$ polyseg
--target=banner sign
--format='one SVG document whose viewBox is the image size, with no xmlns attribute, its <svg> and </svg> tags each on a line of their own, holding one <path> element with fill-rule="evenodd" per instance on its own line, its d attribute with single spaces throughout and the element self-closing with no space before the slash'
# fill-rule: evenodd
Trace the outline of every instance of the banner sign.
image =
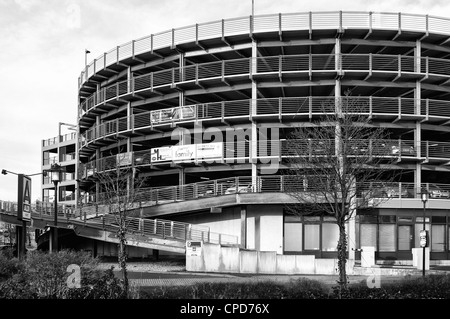
<svg viewBox="0 0 450 319">
<path fill-rule="evenodd" d="M 217 142 L 215 143 L 189 144 L 185 145 L 177 145 L 168 147 L 152 148 L 151 151 L 151 162 L 154 163 L 170 161 L 188 161 L 197 159 L 198 160 L 217 158 L 222 158 L 223 154 L 223 142 Z"/>
<path fill-rule="evenodd" d="M 222 158 L 223 152 L 223 143 L 221 142 L 215 142 L 217 143 L 213 143 L 195 144 L 197 145 L 196 154 L 196 159 L 198 160 L 214 158 Z"/>
<path fill-rule="evenodd" d="M 116 159 L 118 167 L 119 166 L 128 166 L 132 164 L 132 153 L 130 152 L 126 152 L 128 153 L 120 153 L 116 155 Z"/>
<path fill-rule="evenodd" d="M 22 174 L 19 174 L 18 187 L 18 207 L 17 216 L 18 220 L 25 221 L 31 221 L 31 178 Z"/>
<path fill-rule="evenodd" d="M 151 162 L 153 163 L 158 162 L 171 161 L 172 159 L 172 151 L 171 147 L 162 147 L 158 148 L 152 148 L 151 151 Z"/>
<path fill-rule="evenodd" d="M 186 145 L 172 146 L 173 153 L 172 151 L 172 159 L 173 161 L 177 161 L 190 160 L 195 158 L 196 156 L 196 149 L 195 144 L 190 144 Z"/>
</svg>

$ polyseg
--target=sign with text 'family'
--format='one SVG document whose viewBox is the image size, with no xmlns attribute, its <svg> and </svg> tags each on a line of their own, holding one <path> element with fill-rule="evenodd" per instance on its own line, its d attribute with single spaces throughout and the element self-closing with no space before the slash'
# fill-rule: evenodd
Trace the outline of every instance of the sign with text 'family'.
<svg viewBox="0 0 450 319">
<path fill-rule="evenodd" d="M 207 159 L 222 158 L 223 154 L 223 142 L 217 142 L 215 143 L 204 143 L 196 144 L 178 145 L 165 147 L 155 148 L 151 148 L 151 162 L 154 163 L 172 161 L 179 161 L 200 160 Z"/>
</svg>

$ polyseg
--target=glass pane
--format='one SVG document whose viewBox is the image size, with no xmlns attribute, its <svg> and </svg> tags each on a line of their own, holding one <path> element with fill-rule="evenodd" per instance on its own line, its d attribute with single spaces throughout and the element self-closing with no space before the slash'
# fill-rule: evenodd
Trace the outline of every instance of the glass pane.
<svg viewBox="0 0 450 319">
<path fill-rule="evenodd" d="M 423 223 L 423 217 L 416 217 L 416 223 Z M 429 217 L 425 217 L 425 222 L 428 223 L 430 222 L 430 218 Z"/>
<path fill-rule="evenodd" d="M 301 216 L 291 215 L 285 215 L 285 222 L 297 222 L 297 223 L 301 221 Z"/>
<path fill-rule="evenodd" d="M 431 222 L 434 223 L 439 224 L 437 223 L 441 224 L 445 224 L 446 220 L 446 216 L 432 216 L 431 218 Z"/>
<path fill-rule="evenodd" d="M 378 216 L 368 215 L 360 215 L 360 222 L 363 223 L 375 223 L 373 224 L 377 223 L 378 219 Z"/>
<path fill-rule="evenodd" d="M 302 251 L 302 224 L 300 223 L 288 223 L 284 224 L 284 251 Z"/>
<path fill-rule="evenodd" d="M 360 227 L 360 247 L 366 246 L 371 247 L 377 248 L 377 241 L 376 243 L 377 237 L 377 225 L 375 224 L 361 224 Z"/>
<path fill-rule="evenodd" d="M 399 216 L 398 218 L 398 222 L 413 222 L 413 217 L 409 217 Z"/>
<path fill-rule="evenodd" d="M 411 235 L 412 237 L 411 230 L 411 226 L 398 226 L 398 250 L 410 250 L 411 248 Z"/>
<path fill-rule="evenodd" d="M 310 224 L 305 224 L 305 230 L 304 239 L 305 243 L 304 246 L 305 250 L 319 250 L 320 248 L 320 236 L 319 238 L 320 225 Z"/>
<path fill-rule="evenodd" d="M 307 222 L 320 222 L 320 216 L 304 216 L 304 221 Z"/>
<path fill-rule="evenodd" d="M 336 251 L 339 238 L 339 227 L 335 224 L 329 223 L 326 223 L 322 224 L 322 251 Z"/>
<path fill-rule="evenodd" d="M 422 229 L 423 231 L 423 224 L 419 223 L 416 223 L 415 226 L 414 232 L 415 236 L 414 245 L 415 248 L 420 248 L 420 238 L 419 234 Z M 425 229 L 429 231 L 430 229 L 430 224 L 425 224 Z M 423 221 L 423 218 L 422 219 Z"/>
<path fill-rule="evenodd" d="M 389 215 L 385 216 L 379 216 L 379 219 L 380 223 L 395 223 L 396 221 L 396 216 L 394 215 Z"/>
<path fill-rule="evenodd" d="M 436 252 L 438 251 L 439 252 L 444 251 L 445 247 L 445 225 L 432 225 L 431 232 L 431 250 Z"/>
<path fill-rule="evenodd" d="M 380 232 L 379 239 L 379 248 L 380 252 L 391 252 L 395 251 L 395 225 L 386 224 L 383 224 L 379 225 Z"/>
</svg>

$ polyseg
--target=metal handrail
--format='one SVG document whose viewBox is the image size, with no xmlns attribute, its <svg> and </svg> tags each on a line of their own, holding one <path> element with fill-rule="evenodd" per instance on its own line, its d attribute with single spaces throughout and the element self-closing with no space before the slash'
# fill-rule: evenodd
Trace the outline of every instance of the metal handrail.
<svg viewBox="0 0 450 319">
<path fill-rule="evenodd" d="M 239 193 L 261 193 L 276 192 L 281 193 L 289 191 L 310 192 L 318 191 L 320 186 L 314 182 L 314 176 L 302 176 L 302 183 L 299 183 L 299 178 L 286 175 L 271 176 L 258 176 L 254 178 L 247 176 L 233 177 L 216 180 L 150 190 L 141 192 L 140 200 L 146 199 L 154 202 L 146 205 L 152 205 L 217 196 L 232 195 Z M 238 244 L 238 236 L 212 233 L 208 227 L 167 220 L 157 219 L 152 220 L 139 218 L 127 217 L 128 229 L 129 233 L 139 233 L 144 235 L 181 240 L 201 240 L 224 244 Z M 450 184 L 422 183 L 419 188 L 413 183 L 394 182 L 390 183 L 382 182 L 368 182 L 366 183 L 356 183 L 356 190 L 359 198 L 364 197 L 364 193 L 370 192 L 370 198 L 420 198 L 420 191 L 426 188 L 430 195 L 430 199 L 450 199 Z M 86 211 L 82 209 L 75 210 L 74 206 L 60 205 L 58 209 L 58 216 L 73 224 L 87 225 L 112 231 L 117 230 L 117 226 L 114 215 L 106 213 L 87 218 Z M 54 213 L 53 205 L 49 203 L 43 203 L 32 206 L 32 216 L 51 220 Z M 0 200 L 0 214 L 17 215 L 17 203 Z M 96 208 L 102 204 L 96 203 Z"/>
<path fill-rule="evenodd" d="M 208 120 L 237 117 L 263 117 L 274 116 L 281 117 L 298 116 L 310 117 L 324 112 L 324 107 L 332 107 L 336 102 L 336 98 L 328 96 L 311 96 L 307 97 L 283 98 L 255 99 L 256 109 L 252 115 L 251 107 L 253 103 L 251 99 L 190 105 L 174 107 L 132 115 L 129 122 L 128 117 L 123 117 L 102 123 L 91 128 L 80 135 L 80 149 L 93 141 L 126 131 L 146 129 L 184 121 Z M 342 103 L 354 103 L 358 105 L 357 112 L 371 116 L 382 115 L 400 116 L 407 115 L 412 116 L 450 118 L 450 101 L 425 99 L 374 97 L 341 97 Z"/>
<path fill-rule="evenodd" d="M 125 221 L 127 225 L 127 232 L 133 234 L 137 233 L 146 236 L 154 236 L 168 239 L 172 239 L 185 241 L 190 240 L 202 240 L 205 242 L 229 245 L 238 245 L 238 236 L 212 232 L 208 226 L 198 225 L 162 219 L 146 219 L 127 216 Z M 112 214 L 106 214 L 87 219 L 86 216 L 76 212 L 73 206 L 58 205 L 58 216 L 68 221 L 106 230 L 111 231 L 116 231 L 119 229 L 116 217 Z M 49 218 L 54 215 L 54 205 L 47 203 L 43 203 L 32 208 L 32 216 L 39 217 Z M 11 215 L 17 215 L 17 203 L 0 201 L 0 213 Z"/>
<path fill-rule="evenodd" d="M 345 29 L 366 29 L 371 31 L 375 29 L 390 30 L 406 30 L 419 32 L 423 34 L 435 33 L 448 35 L 450 28 L 450 19 L 436 16 L 401 13 L 390 13 L 347 11 L 338 11 L 336 12 L 308 12 L 259 15 L 220 20 L 173 29 L 154 34 L 122 44 L 99 56 L 89 63 L 80 74 L 79 81 L 79 87 L 96 73 L 121 60 L 138 55 L 167 47 L 174 47 L 179 44 L 200 41 L 219 37 L 223 38 L 239 34 L 257 34 L 263 32 L 279 32 L 297 30 L 303 30 L 311 32 L 315 30 L 332 29 L 341 31 Z"/>
<path fill-rule="evenodd" d="M 446 161 L 450 161 L 450 142 L 428 141 L 424 141 L 416 142 L 412 140 L 388 139 L 379 141 L 361 140 L 354 139 L 348 146 L 354 146 L 355 155 L 359 155 L 357 148 L 363 148 L 372 147 L 373 151 L 373 155 L 388 156 L 403 158 L 412 158 L 428 160 L 432 159 Z M 224 142 L 222 154 L 221 158 L 208 159 L 204 159 L 205 161 L 221 163 L 233 163 L 237 161 L 244 163 L 248 163 L 251 157 L 258 159 L 263 159 L 270 158 L 281 162 L 283 158 L 287 158 L 298 153 L 297 151 L 293 153 L 287 146 L 287 140 L 281 139 L 279 140 L 270 140 L 258 141 L 255 155 L 251 154 L 251 146 L 249 141 L 234 142 Z M 78 173 L 78 179 L 87 178 L 95 173 L 116 169 L 117 165 L 117 155 L 100 158 L 86 163 L 80 163 Z M 166 165 L 173 161 L 163 162 L 151 162 L 150 150 L 131 152 L 131 160 L 127 165 L 136 167 L 150 165 Z M 312 151 L 311 145 L 320 145 L 311 140 L 308 145 L 306 141 L 299 141 L 298 147 L 303 149 L 306 156 Z M 194 158 L 189 160 L 184 160 L 183 162 L 195 163 L 203 160 Z M 372 142 L 385 143 L 387 144 L 384 146 L 379 145 L 375 147 Z M 384 148 L 389 146 L 389 151 Z"/>
<path fill-rule="evenodd" d="M 142 189 L 137 192 L 135 197 L 140 206 L 152 206 L 171 203 L 228 195 L 232 195 L 238 193 L 261 193 L 272 192 L 283 193 L 291 190 L 306 192 L 310 192 L 319 191 L 320 185 L 314 182 L 314 176 L 304 176 L 302 184 L 298 186 L 299 180 L 289 175 L 272 175 L 270 176 L 258 176 L 254 178 L 250 176 L 245 176 L 233 177 L 176 186 Z M 409 183 L 395 182 L 389 183 L 381 182 L 363 183 L 357 183 L 357 194 L 361 195 L 361 191 L 370 191 L 377 190 L 379 197 L 400 198 L 420 198 L 420 189 L 417 189 L 415 183 Z M 430 190 L 439 188 L 447 192 L 447 196 L 434 197 L 450 199 L 450 184 L 426 183 L 422 183 L 420 188 L 425 188 Z M 101 205 L 101 200 L 106 194 L 100 194 L 95 205 Z"/>
<path fill-rule="evenodd" d="M 255 76 L 259 74 L 273 74 L 277 76 L 281 73 L 327 71 L 335 72 L 339 70 L 349 72 L 355 71 L 374 72 L 381 72 L 431 74 L 446 76 L 450 76 L 450 61 L 445 59 L 422 57 L 418 58 L 411 56 L 375 54 L 303 54 L 301 55 L 273 56 L 265 57 L 235 59 L 192 65 L 153 72 L 128 79 L 103 88 L 86 98 L 79 106 L 79 117 L 100 105 L 114 99 L 144 90 L 153 90 L 162 86 L 173 85 L 183 82 L 195 82 L 199 80 L 207 80 L 213 78 L 224 78 L 239 76 L 247 76 L 251 73 Z M 420 60 L 421 69 L 417 68 L 417 60 Z M 252 64 L 256 64 L 256 70 L 252 70 Z"/>
</svg>

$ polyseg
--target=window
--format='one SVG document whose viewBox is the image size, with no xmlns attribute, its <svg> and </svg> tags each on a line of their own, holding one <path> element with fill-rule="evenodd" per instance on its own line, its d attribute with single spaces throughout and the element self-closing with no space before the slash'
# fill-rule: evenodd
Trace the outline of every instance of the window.
<svg viewBox="0 0 450 319">
<path fill-rule="evenodd" d="M 380 234 L 379 235 L 379 251 L 382 252 L 394 252 L 395 250 L 395 224 L 380 224 L 379 227 Z"/>
<path fill-rule="evenodd" d="M 445 251 L 445 225 L 432 225 L 431 228 L 431 251 L 436 252 L 441 252 Z"/>
<path fill-rule="evenodd" d="M 431 245 L 431 251 L 436 252 L 444 252 L 445 250 L 445 230 L 446 216 L 432 216 L 431 219 L 431 233 L 430 237 Z"/>
<path fill-rule="evenodd" d="M 337 246 L 339 238 L 339 228 L 337 224 L 329 223 L 323 223 L 322 226 L 322 251 L 337 251 Z"/>
<path fill-rule="evenodd" d="M 379 252 L 394 252 L 396 249 L 396 236 L 395 232 L 396 224 L 395 225 L 396 219 L 396 215 L 386 215 L 384 216 L 379 216 Z"/>
<path fill-rule="evenodd" d="M 377 224 L 361 224 L 360 227 L 360 247 L 366 246 L 371 247 L 375 247 L 376 250 L 377 248 Z"/>
<path fill-rule="evenodd" d="M 289 252 L 302 251 L 302 224 L 300 223 L 285 223 L 284 226 L 284 251 Z"/>
<path fill-rule="evenodd" d="M 320 248 L 320 236 L 319 238 L 320 230 L 320 225 L 318 224 L 305 224 L 304 227 L 304 249 L 307 250 L 319 250 Z"/>
</svg>

